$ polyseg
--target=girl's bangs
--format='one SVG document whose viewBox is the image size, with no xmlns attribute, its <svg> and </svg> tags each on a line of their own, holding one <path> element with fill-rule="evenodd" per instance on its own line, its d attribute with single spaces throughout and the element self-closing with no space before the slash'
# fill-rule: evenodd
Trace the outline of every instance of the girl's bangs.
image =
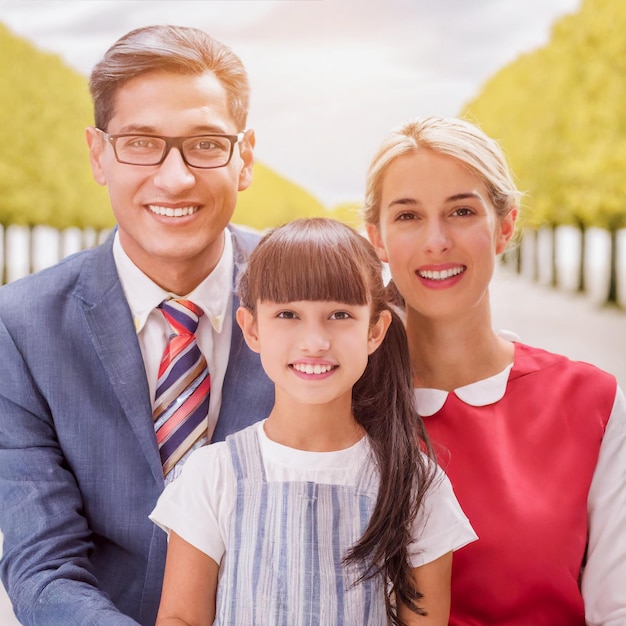
<svg viewBox="0 0 626 626">
<path fill-rule="evenodd" d="M 344 242 L 325 242 L 306 240 L 292 242 L 275 250 L 268 262 L 263 263 L 271 278 L 260 281 L 258 300 L 282 303 L 297 301 L 335 301 L 355 305 L 367 305 L 369 289 L 363 274 L 363 267 L 355 256 L 355 250 L 350 246 L 340 245 Z"/>
</svg>

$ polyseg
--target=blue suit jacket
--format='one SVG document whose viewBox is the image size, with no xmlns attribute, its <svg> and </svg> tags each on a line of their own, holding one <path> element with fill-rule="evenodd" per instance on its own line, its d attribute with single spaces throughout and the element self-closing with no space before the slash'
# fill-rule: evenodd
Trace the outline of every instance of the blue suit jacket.
<svg viewBox="0 0 626 626">
<path fill-rule="evenodd" d="M 153 426 L 147 380 L 132 317 L 115 268 L 111 238 L 101 246 L 70 257 L 54 267 L 0 288 L 0 527 L 5 535 L 1 574 L 19 620 L 25 625 L 72 625 L 127 626 L 131 624 L 153 625 L 159 603 L 166 548 L 166 535 L 148 519 L 164 484 Z M 229 364 L 225 377 L 221 410 L 213 441 L 267 416 L 273 403 L 273 387 L 263 371 L 258 356 L 248 349 L 234 320 Z M 259 239 L 232 228 L 236 270 Z M 235 312 L 239 302 L 233 291 Z"/>
</svg>

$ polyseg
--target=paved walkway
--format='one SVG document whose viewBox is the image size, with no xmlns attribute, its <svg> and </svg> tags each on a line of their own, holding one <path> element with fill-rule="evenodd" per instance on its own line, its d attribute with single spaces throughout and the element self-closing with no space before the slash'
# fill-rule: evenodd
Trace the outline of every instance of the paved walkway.
<svg viewBox="0 0 626 626">
<path fill-rule="evenodd" d="M 491 295 L 494 327 L 513 331 L 518 334 L 523 342 L 565 355 L 573 359 L 590 362 L 615 375 L 621 387 L 626 390 L 626 311 L 602 307 L 583 296 L 535 284 L 504 269 L 499 269 L 492 284 Z"/>
<path fill-rule="evenodd" d="M 534 284 L 499 268 L 491 289 L 494 327 L 516 332 L 524 342 L 567 355 L 571 358 L 591 362 L 616 375 L 622 388 L 626 390 L 626 312 L 601 308 L 583 297 Z M 0 587 L 0 625 L 5 626 L 18 626 L 17 622 L 13 616 L 9 602 L 4 592 Z"/>
</svg>

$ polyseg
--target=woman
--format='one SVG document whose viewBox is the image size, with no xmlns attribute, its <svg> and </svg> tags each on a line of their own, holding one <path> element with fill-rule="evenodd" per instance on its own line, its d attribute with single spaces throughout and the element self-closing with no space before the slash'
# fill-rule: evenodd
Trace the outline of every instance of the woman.
<svg viewBox="0 0 626 626">
<path fill-rule="evenodd" d="M 503 337 L 492 330 L 488 288 L 498 254 L 503 252 L 513 234 L 520 198 L 500 147 L 477 127 L 463 120 L 432 118 L 411 121 L 389 135 L 373 160 L 369 170 L 365 206 L 367 231 L 382 260 L 388 263 L 395 287 L 403 299 L 418 410 L 463 508 L 480 538 L 457 553 L 453 562 L 451 624 L 493 624 L 512 626 L 582 626 L 586 624 L 618 625 L 626 622 L 626 402 L 613 376 L 592 367 Z"/>
</svg>

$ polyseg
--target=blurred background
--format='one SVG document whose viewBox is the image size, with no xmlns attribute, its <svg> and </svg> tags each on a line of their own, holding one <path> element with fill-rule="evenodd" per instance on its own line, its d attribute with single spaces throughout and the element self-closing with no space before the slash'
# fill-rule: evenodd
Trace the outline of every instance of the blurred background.
<svg viewBox="0 0 626 626">
<path fill-rule="evenodd" d="M 234 221 L 260 230 L 299 216 L 326 214 L 359 226 L 358 213 L 369 159 L 388 130 L 413 116 L 428 114 L 469 117 L 502 143 L 526 197 L 519 238 L 503 261 L 527 279 L 588 295 L 599 304 L 626 306 L 626 26 L 626 4 L 621 0 L 475 0 L 469 7 L 464 0 L 373 0 L 139 1 L 91 0 L 87 2 L 6 0 L 0 4 L 1 84 L 3 105 L 0 111 L 0 167 L 1 283 L 56 262 L 60 257 L 99 241 L 113 223 L 105 191 L 91 180 L 83 129 L 93 121 L 86 80 L 92 67 L 113 42 L 130 29 L 151 23 L 176 23 L 201 27 L 232 47 L 248 67 L 253 90 L 249 125 L 257 131 L 255 178 L 252 188 L 241 194 Z"/>
</svg>

